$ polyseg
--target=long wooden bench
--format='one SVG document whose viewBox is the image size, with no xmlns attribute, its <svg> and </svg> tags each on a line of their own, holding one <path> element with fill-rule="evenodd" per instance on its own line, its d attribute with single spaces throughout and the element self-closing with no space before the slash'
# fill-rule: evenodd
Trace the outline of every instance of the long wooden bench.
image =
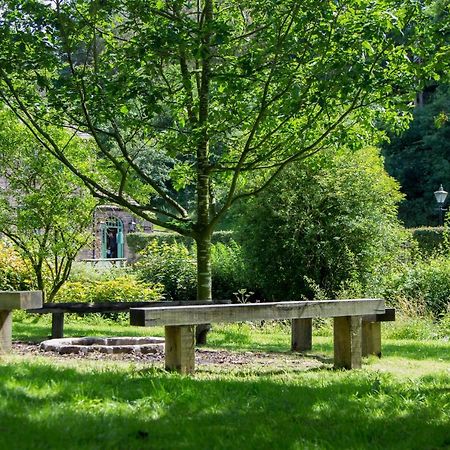
<svg viewBox="0 0 450 450">
<path fill-rule="evenodd" d="M 278 302 L 251 304 L 239 304 L 136 308 L 130 309 L 130 325 L 145 326 L 165 326 L 165 365 L 167 370 L 172 370 L 182 373 L 191 373 L 195 370 L 194 325 L 208 323 L 223 323 L 249 321 L 297 319 L 311 319 L 316 317 L 333 318 L 334 322 L 334 367 L 339 368 L 345 368 L 349 369 L 361 367 L 362 345 L 363 316 L 370 316 L 375 319 L 381 314 L 385 314 L 385 304 L 383 299 L 355 299 L 351 300 L 334 300 L 291 302 Z M 366 332 L 372 334 L 372 329 L 367 327 Z M 370 335 L 368 341 L 373 340 Z"/>
<path fill-rule="evenodd" d="M 167 307 L 187 305 L 200 305 L 209 304 L 212 302 L 198 301 L 161 301 L 159 302 L 114 302 L 92 303 L 73 302 L 65 303 L 45 303 L 39 308 L 30 309 L 26 312 L 34 314 L 52 314 L 52 326 L 51 337 L 52 339 L 64 337 L 64 317 L 66 313 L 88 314 L 93 313 L 110 313 L 129 312 L 130 308 L 143 307 Z"/>
</svg>

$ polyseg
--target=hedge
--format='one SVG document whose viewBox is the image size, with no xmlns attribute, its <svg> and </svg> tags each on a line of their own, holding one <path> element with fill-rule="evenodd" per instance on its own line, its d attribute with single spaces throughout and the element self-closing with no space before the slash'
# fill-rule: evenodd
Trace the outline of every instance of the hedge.
<svg viewBox="0 0 450 450">
<path fill-rule="evenodd" d="M 133 253 L 138 253 L 145 249 L 151 242 L 156 241 L 158 245 L 164 244 L 181 243 L 190 248 L 193 244 L 193 239 L 189 237 L 183 236 L 176 233 L 156 231 L 152 233 L 143 233 L 141 232 L 131 233 L 127 235 L 127 242 L 130 249 Z M 232 238 L 233 232 L 231 231 L 218 231 L 213 233 L 212 243 L 219 243 L 228 244 Z"/>
<path fill-rule="evenodd" d="M 418 242 L 419 250 L 425 255 L 429 255 L 438 250 L 442 245 L 444 241 L 444 227 L 423 227 L 419 228 L 414 228 L 410 230 L 414 239 Z"/>
</svg>

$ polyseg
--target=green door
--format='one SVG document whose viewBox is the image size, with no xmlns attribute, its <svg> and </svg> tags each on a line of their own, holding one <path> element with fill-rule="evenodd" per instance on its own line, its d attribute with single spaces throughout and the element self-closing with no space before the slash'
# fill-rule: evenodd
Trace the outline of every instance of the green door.
<svg viewBox="0 0 450 450">
<path fill-rule="evenodd" d="M 124 240 L 123 223 L 119 218 L 110 217 L 102 224 L 101 229 L 101 258 L 107 259 L 108 258 L 124 258 Z"/>
</svg>

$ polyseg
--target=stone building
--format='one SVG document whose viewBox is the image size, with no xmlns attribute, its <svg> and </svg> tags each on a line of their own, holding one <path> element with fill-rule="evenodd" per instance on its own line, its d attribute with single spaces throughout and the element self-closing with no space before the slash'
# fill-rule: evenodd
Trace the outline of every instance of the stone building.
<svg viewBox="0 0 450 450">
<path fill-rule="evenodd" d="M 94 239 L 91 245 L 80 251 L 77 259 L 79 260 L 93 263 L 97 265 L 122 265 L 127 261 L 133 260 L 135 256 L 127 244 L 127 235 L 134 232 L 153 233 L 153 225 L 149 222 L 137 217 L 117 206 L 111 205 L 103 205 L 97 207 L 94 213 L 92 228 Z"/>
</svg>

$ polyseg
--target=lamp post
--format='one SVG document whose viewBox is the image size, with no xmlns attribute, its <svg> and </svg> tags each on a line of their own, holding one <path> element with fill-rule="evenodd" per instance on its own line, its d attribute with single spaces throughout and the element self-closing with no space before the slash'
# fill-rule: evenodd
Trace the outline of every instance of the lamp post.
<svg viewBox="0 0 450 450">
<path fill-rule="evenodd" d="M 443 226 L 444 222 L 444 213 L 445 209 L 443 207 L 444 204 L 448 194 L 443 188 L 443 187 L 441 183 L 439 190 L 434 192 L 435 197 L 438 204 L 439 216 L 439 225 Z"/>
</svg>

